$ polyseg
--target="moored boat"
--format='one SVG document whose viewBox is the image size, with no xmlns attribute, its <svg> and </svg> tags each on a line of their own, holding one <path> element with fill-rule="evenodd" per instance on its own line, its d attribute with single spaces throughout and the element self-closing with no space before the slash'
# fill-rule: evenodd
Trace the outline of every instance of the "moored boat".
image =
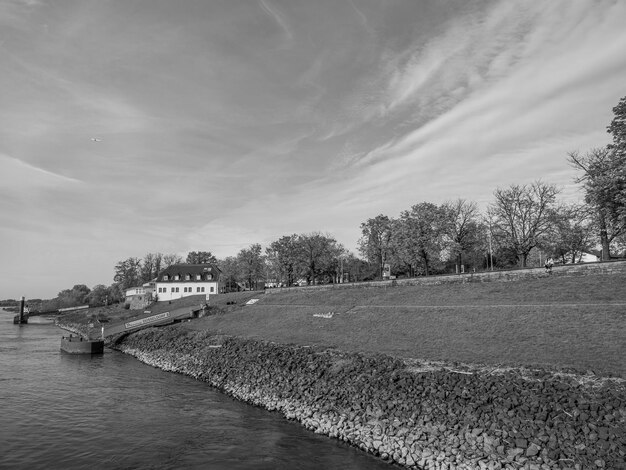
<svg viewBox="0 0 626 470">
<path fill-rule="evenodd" d="M 62 336 L 60 351 L 71 354 L 102 354 L 104 350 L 104 340 L 95 340 L 85 339 L 80 336 L 74 336 L 71 334 L 68 336 Z"/>
</svg>

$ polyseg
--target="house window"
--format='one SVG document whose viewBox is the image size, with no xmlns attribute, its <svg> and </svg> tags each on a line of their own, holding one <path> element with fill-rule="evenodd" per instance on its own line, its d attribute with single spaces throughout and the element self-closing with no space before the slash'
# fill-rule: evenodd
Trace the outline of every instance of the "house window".
<svg viewBox="0 0 626 470">
<path fill-rule="evenodd" d="M 212 285 L 210 288 L 210 293 L 214 293 L 214 288 Z"/>
<path fill-rule="evenodd" d="M 201 292 L 205 292 L 205 287 L 201 287 Z"/>
<path fill-rule="evenodd" d="M 165 281 L 169 280 L 169 275 L 164 275 L 163 278 L 164 282 Z"/>
<path fill-rule="evenodd" d="M 189 280 L 191 279 L 191 275 L 190 274 L 186 274 L 185 276 L 185 280 Z"/>
<path fill-rule="evenodd" d="M 196 280 L 201 280 L 201 275 L 199 274 L 198 273 L 195 277 Z"/>
<path fill-rule="evenodd" d="M 212 276 L 211 274 L 207 274 L 206 277 L 207 280 L 212 280 Z"/>
<path fill-rule="evenodd" d="M 174 280 L 180 280 L 180 275 L 176 274 L 174 277 Z"/>
<path fill-rule="evenodd" d="M 200 292 L 200 287 L 197 287 L 197 288 L 196 292 Z"/>
<path fill-rule="evenodd" d="M 179 288 L 177 287 L 175 288 L 177 293 L 179 292 Z"/>
</svg>

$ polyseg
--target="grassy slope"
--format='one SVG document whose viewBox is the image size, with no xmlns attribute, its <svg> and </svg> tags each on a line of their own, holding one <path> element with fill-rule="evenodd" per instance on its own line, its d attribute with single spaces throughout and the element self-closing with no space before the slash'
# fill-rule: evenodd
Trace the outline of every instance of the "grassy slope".
<svg viewBox="0 0 626 470">
<path fill-rule="evenodd" d="M 244 293 L 211 297 L 210 304 L 223 313 L 187 323 L 190 328 L 286 343 L 323 346 L 345 350 L 387 354 L 411 358 L 494 365 L 539 366 L 554 368 L 572 368 L 582 371 L 590 369 L 599 374 L 626 377 L 626 304 L 626 275 L 592 275 L 572 277 L 557 277 L 511 282 L 497 282 L 478 284 L 352 289 L 298 290 L 278 294 Z M 248 298 L 260 298 L 256 304 L 247 306 L 242 305 Z M 314 316 L 333 312 L 332 319 Z M 238 304 L 226 306 L 226 301 L 236 299 Z"/>
</svg>

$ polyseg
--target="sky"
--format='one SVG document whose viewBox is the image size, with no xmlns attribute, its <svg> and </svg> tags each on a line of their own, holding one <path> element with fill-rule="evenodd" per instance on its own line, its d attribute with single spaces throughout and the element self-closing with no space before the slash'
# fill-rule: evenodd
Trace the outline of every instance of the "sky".
<svg viewBox="0 0 626 470">
<path fill-rule="evenodd" d="M 190 251 L 210 251 L 221 259 L 259 242 L 264 247 L 284 235 L 318 232 L 328 234 L 356 254 L 361 223 L 382 213 L 394 218 L 418 202 L 440 203 L 462 198 L 487 208 L 495 189 L 540 180 L 560 187 L 563 201 L 580 199 L 574 171 L 567 163 L 567 153 L 607 145 L 613 108 L 626 93 L 626 2 L 621 0 L 500 0 L 0 0 L 0 298 L 51 298 L 76 284 L 111 285 L 117 261 L 156 252 L 185 254 Z"/>
</svg>

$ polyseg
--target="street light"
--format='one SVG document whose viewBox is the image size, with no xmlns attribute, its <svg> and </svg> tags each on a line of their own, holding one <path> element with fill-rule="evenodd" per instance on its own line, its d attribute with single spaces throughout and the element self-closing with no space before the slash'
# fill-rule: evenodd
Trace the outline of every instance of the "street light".
<svg viewBox="0 0 626 470">
<path fill-rule="evenodd" d="M 493 262 L 492 243 L 491 226 L 491 222 L 489 225 L 489 230 L 488 234 L 489 242 L 490 268 L 491 271 L 493 271 Z"/>
</svg>

